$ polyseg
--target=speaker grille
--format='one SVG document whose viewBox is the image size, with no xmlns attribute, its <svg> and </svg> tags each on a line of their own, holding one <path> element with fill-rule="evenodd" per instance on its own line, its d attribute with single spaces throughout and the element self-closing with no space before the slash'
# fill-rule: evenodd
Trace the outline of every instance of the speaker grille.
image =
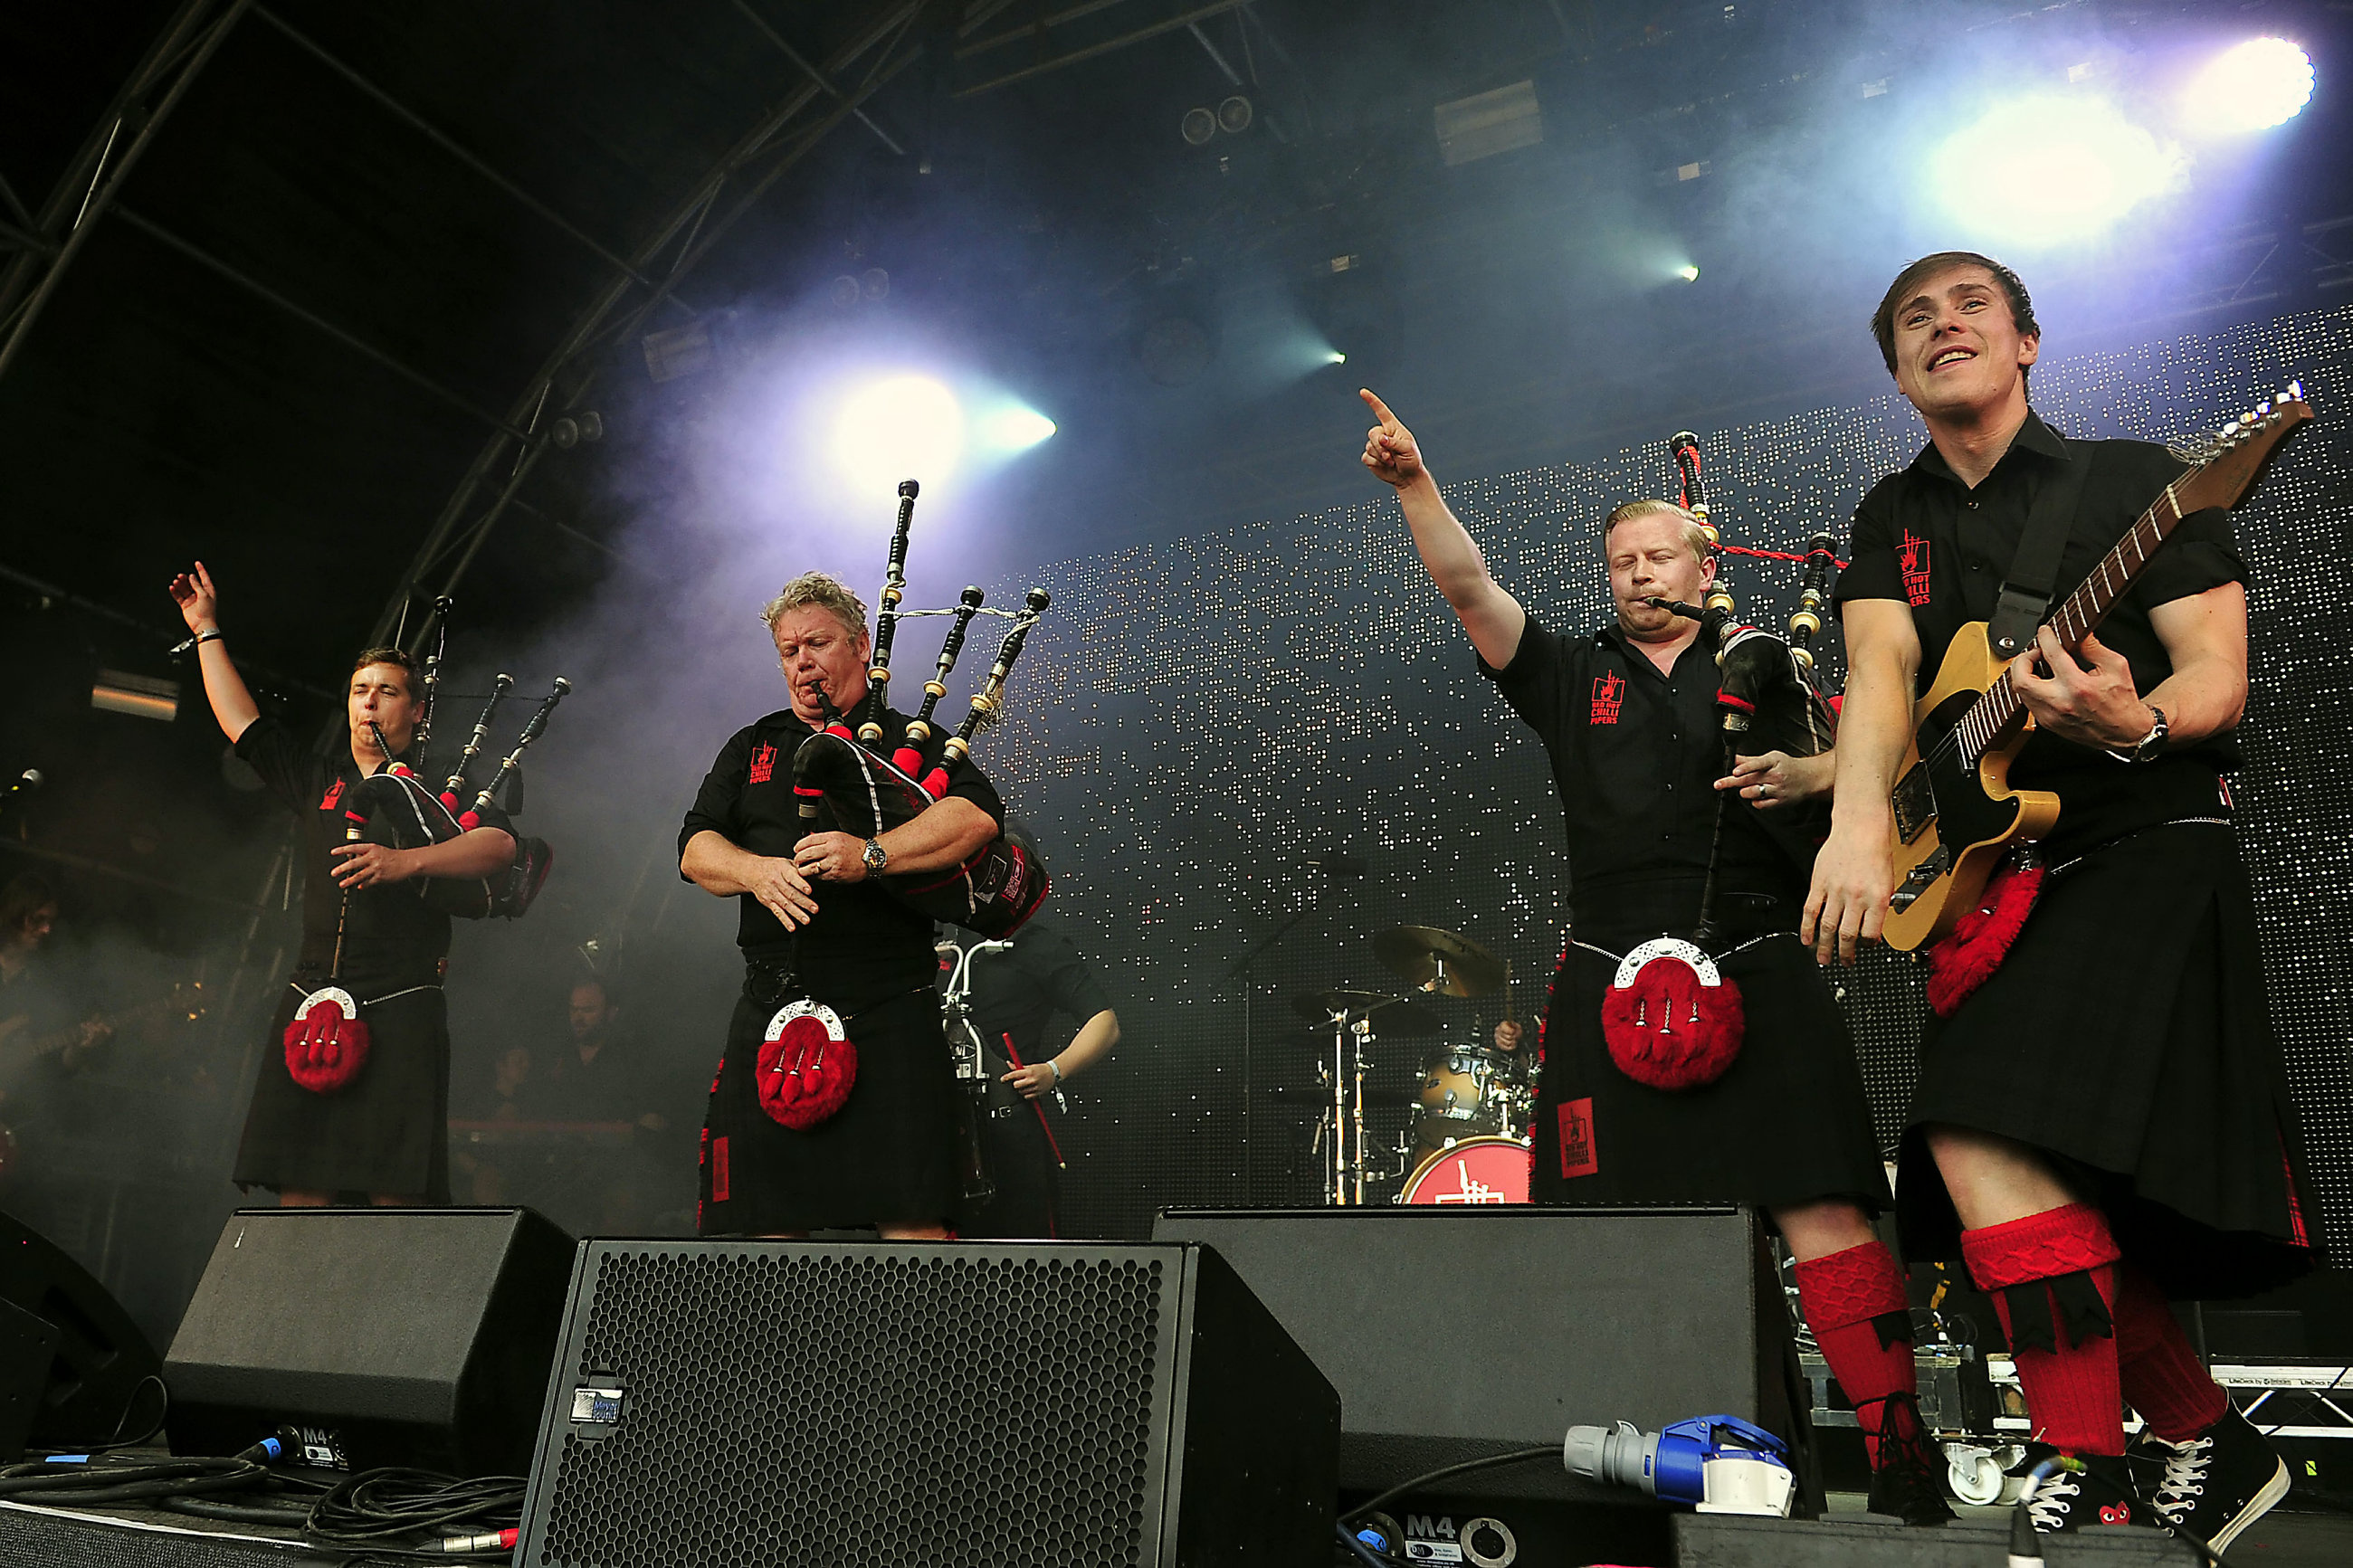
<svg viewBox="0 0 2353 1568">
<path fill-rule="evenodd" d="M 582 1289 L 594 1292 L 578 1355 L 565 1367 L 582 1385 L 607 1380 L 624 1391 L 620 1417 L 606 1428 L 572 1424 L 562 1435 L 540 1563 L 591 1568 L 664 1568 L 681 1563 L 794 1565 L 860 1562 L 1133 1564 L 1157 1556 L 1153 1479 L 1165 1463 L 1165 1423 L 1153 1418 L 1169 1381 L 1164 1335 L 1175 1318 L 1161 1260 L 1112 1253 L 965 1258 L 946 1250 L 628 1247 L 592 1253 Z"/>
</svg>

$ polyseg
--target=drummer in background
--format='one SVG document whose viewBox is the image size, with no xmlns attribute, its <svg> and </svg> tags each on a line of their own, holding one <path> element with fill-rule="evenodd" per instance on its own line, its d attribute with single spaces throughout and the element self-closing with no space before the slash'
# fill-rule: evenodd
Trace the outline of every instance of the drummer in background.
<svg viewBox="0 0 2353 1568">
<path fill-rule="evenodd" d="M 1544 741 L 1566 816 L 1572 931 L 1548 999 L 1530 1194 L 1538 1203 L 1746 1202 L 1767 1212 L 1794 1257 L 1802 1308 L 1827 1362 L 1858 1415 L 1872 1461 L 1871 1509 L 1922 1524 L 1951 1519 L 1936 1479 L 1943 1459 L 1919 1421 L 1905 1278 L 1870 1221 L 1890 1200 L 1852 1047 L 1827 983 L 1795 934 L 1810 882 L 1810 836 L 1788 830 L 1794 808 L 1828 792 L 1829 758 L 1746 757 L 1722 780 L 1715 664 L 1696 644 L 1698 623 L 1651 607 L 1650 595 L 1698 604 L 1715 577 L 1704 535 L 1691 514 L 1665 501 L 1633 502 L 1612 510 L 1599 531 L 1616 616 L 1582 633 L 1547 628 L 1494 580 L 1478 546 L 1443 500 L 1412 436 L 1374 395 L 1362 393 L 1376 417 L 1361 461 L 1398 492 L 1418 553 L 1477 651 L 1479 670 Z M 1712 864 L 1718 879 L 1716 963 L 1742 991 L 1747 1023 L 1738 1053 L 1713 1083 L 1670 1090 L 1638 1083 L 1617 1068 L 1605 1040 L 1600 1011 L 1621 956 L 1653 937 L 1692 935 Z M 1718 790 L 1736 791 L 1715 848 Z"/>
<path fill-rule="evenodd" d="M 1022 925 L 1009 951 L 979 953 L 971 963 L 970 1020 L 982 1043 L 992 1082 L 983 1128 L 984 1152 L 995 1195 L 959 1215 L 957 1234 L 965 1238 L 1056 1238 L 1062 1234 L 1060 1219 L 1061 1151 L 1051 1123 L 1060 1116 L 1062 1085 L 1111 1054 L 1121 1034 L 1111 997 L 1061 922 L 1043 911 Z M 1060 1050 L 1050 1049 L 1049 1026 L 1058 1016 L 1077 1026 Z"/>
</svg>

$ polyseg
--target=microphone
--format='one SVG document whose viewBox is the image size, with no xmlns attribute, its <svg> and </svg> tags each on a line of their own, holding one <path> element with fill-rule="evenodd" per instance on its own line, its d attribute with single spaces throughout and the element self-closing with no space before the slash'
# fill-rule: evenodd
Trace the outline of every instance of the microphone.
<svg viewBox="0 0 2353 1568">
<path fill-rule="evenodd" d="M 37 768 L 27 767 L 17 778 L 9 784 L 6 794 L 29 793 L 39 790 L 45 783 L 45 775 Z"/>
</svg>

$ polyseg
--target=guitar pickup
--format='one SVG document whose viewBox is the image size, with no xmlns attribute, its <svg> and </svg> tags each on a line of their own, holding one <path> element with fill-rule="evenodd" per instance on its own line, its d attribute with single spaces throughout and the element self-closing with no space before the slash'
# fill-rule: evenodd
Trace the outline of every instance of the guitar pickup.
<svg viewBox="0 0 2353 1568">
<path fill-rule="evenodd" d="M 1899 781 L 1892 794 L 1892 805 L 1900 838 L 1906 843 L 1912 842 L 1935 821 L 1937 814 L 1932 782 L 1926 763 L 1917 763 Z"/>
<path fill-rule="evenodd" d="M 1902 912 L 1907 910 L 1940 878 L 1950 868 L 1952 858 L 1948 847 L 1939 845 L 1929 856 L 1914 867 L 1890 898 L 1890 911 Z"/>
</svg>

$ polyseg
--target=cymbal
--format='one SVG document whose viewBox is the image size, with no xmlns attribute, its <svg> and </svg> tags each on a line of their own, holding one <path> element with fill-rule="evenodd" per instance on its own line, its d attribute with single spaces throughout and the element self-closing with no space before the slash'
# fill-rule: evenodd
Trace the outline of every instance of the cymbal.
<svg viewBox="0 0 2353 1568">
<path fill-rule="evenodd" d="M 1482 946 L 1459 934 L 1436 928 L 1400 925 L 1377 933 L 1374 939 L 1375 955 L 1387 968 L 1425 993 L 1461 997 L 1486 995 L 1501 989 L 1506 979 L 1505 963 Z M 1444 984 L 1439 984 L 1440 960 L 1443 960 Z"/>
<path fill-rule="evenodd" d="M 1439 1033 L 1441 1025 L 1437 1016 L 1403 996 L 1355 989 L 1337 989 L 1297 994 L 1291 1003 L 1294 1013 L 1318 1026 L 1327 1026 L 1332 1014 L 1343 1012 L 1356 1016 L 1372 1015 L 1376 1036 L 1421 1037 Z"/>
</svg>

